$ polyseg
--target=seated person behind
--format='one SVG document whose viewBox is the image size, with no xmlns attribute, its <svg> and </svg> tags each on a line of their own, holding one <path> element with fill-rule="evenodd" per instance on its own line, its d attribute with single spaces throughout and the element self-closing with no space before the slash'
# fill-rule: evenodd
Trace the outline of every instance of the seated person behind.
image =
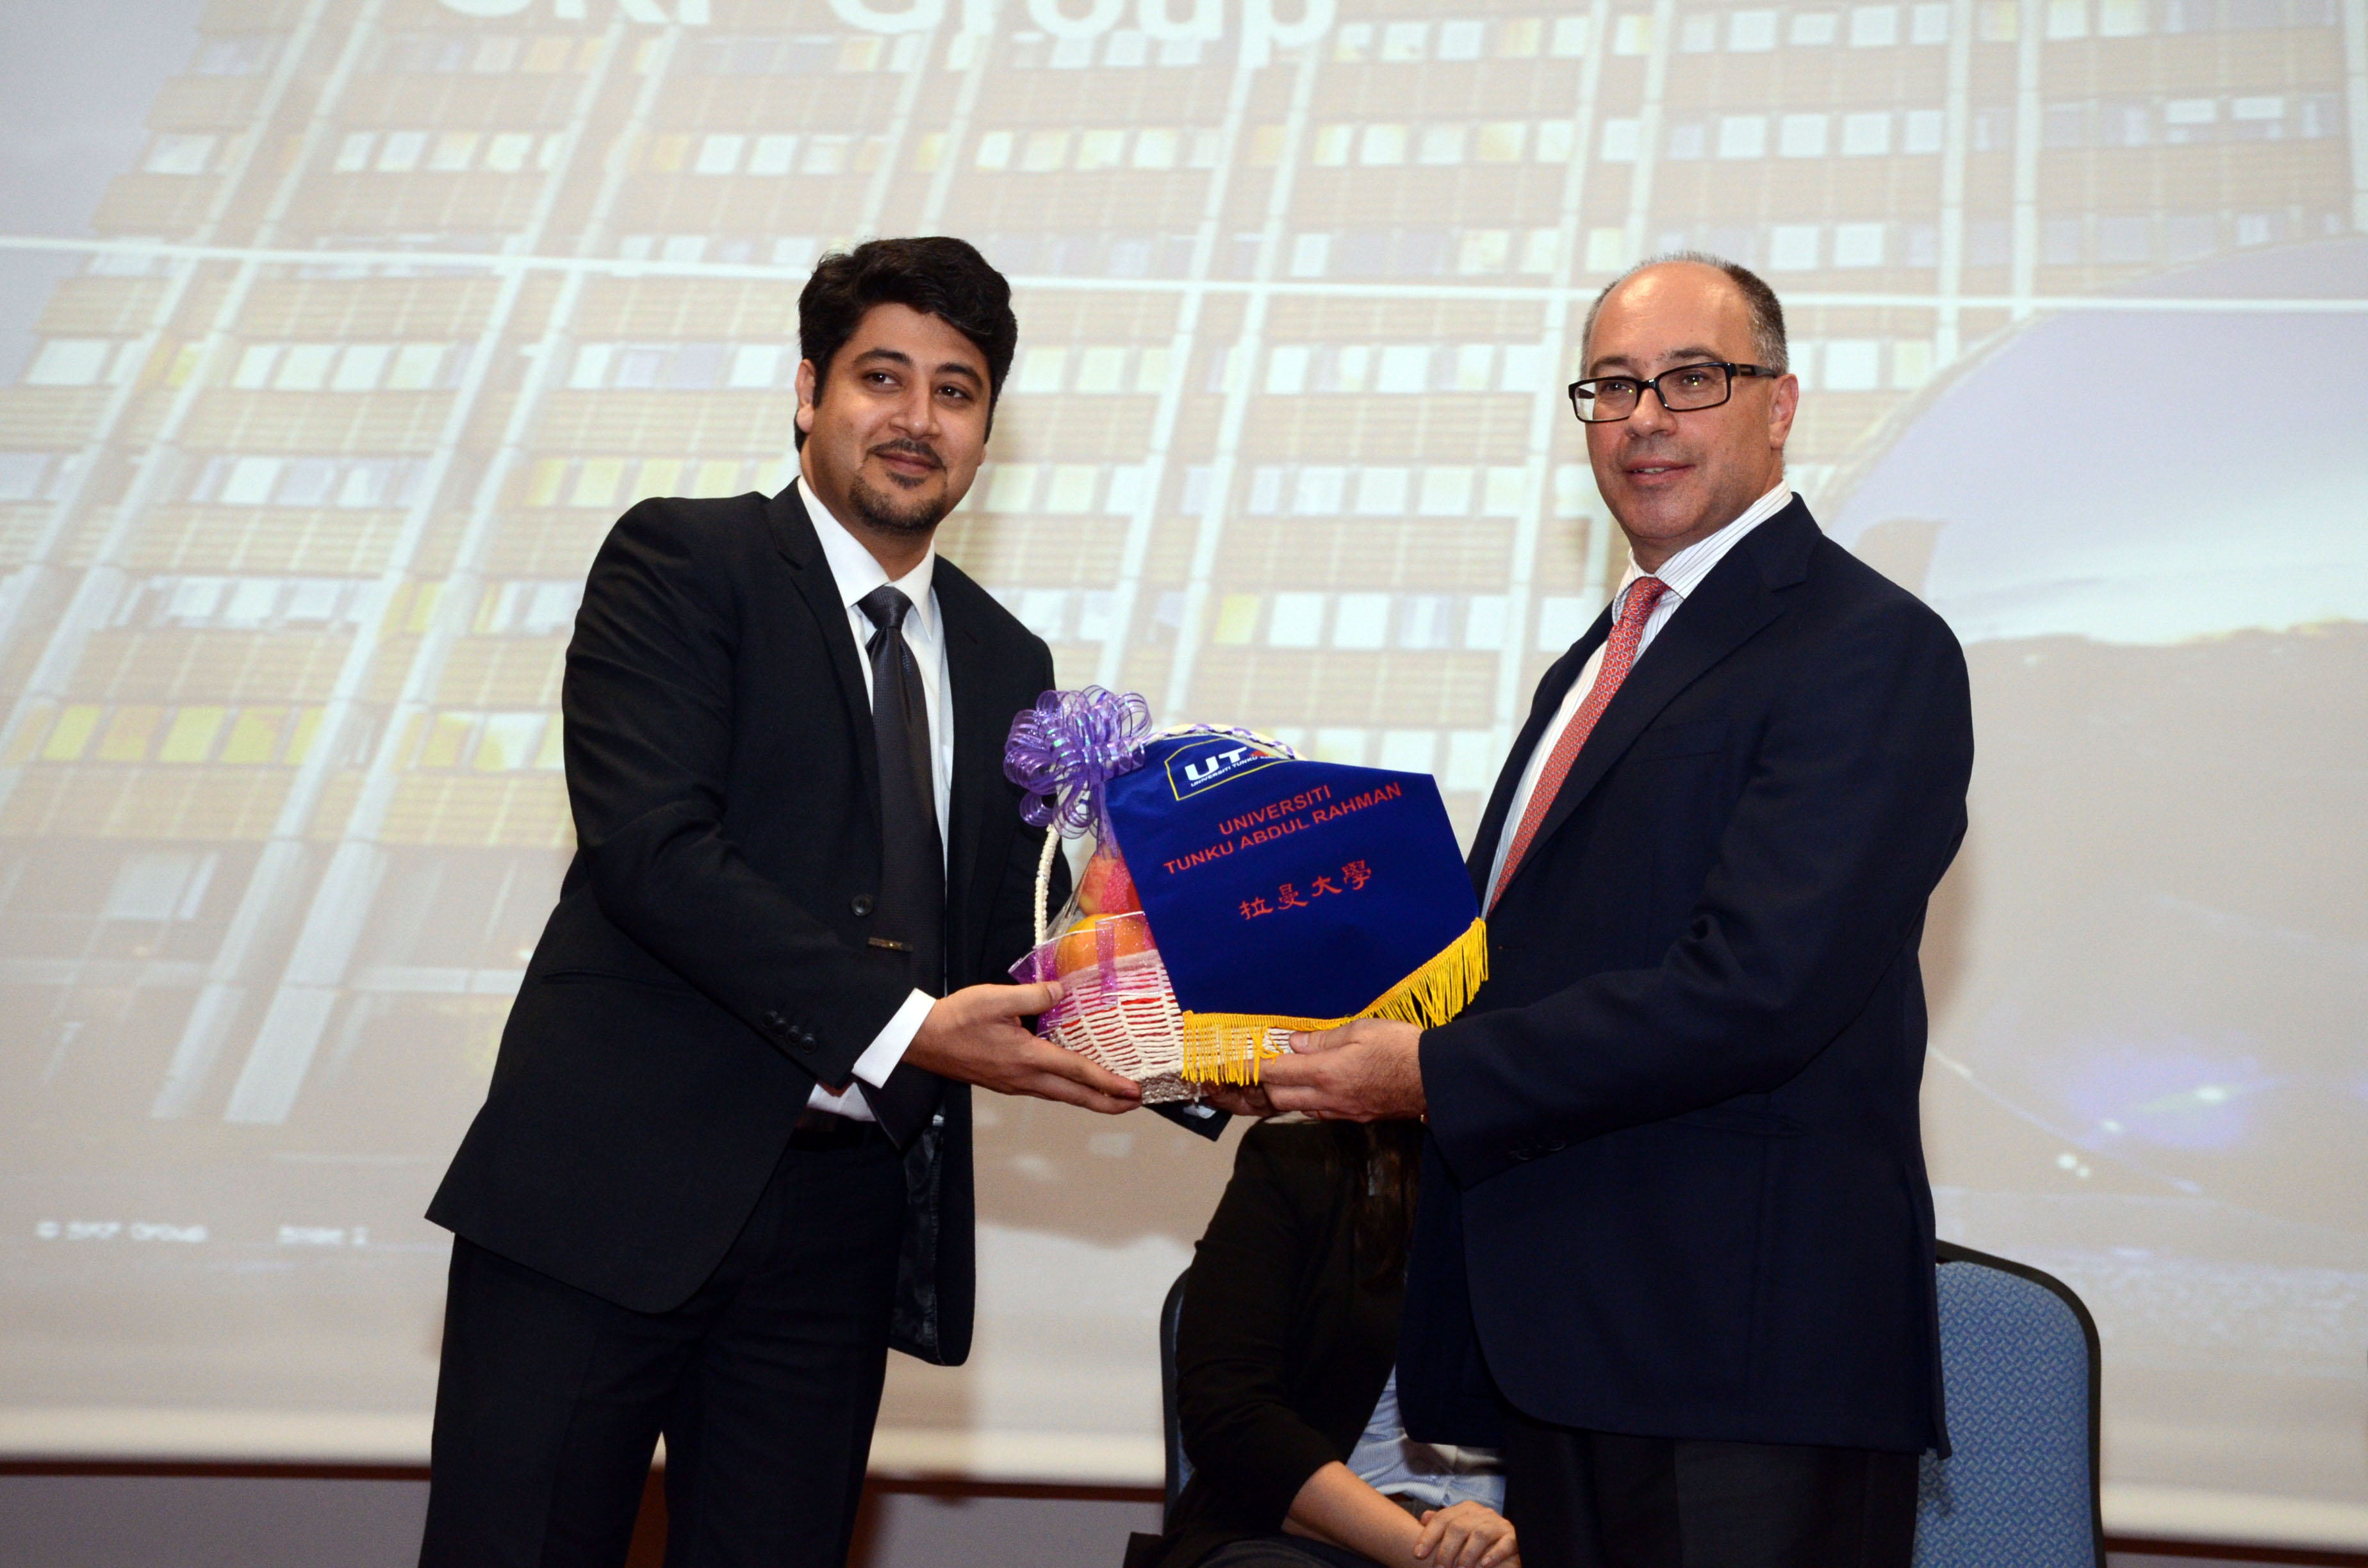
<svg viewBox="0 0 2368 1568">
<path fill-rule="evenodd" d="M 1192 1471 L 1163 1537 L 1135 1536 L 1127 1568 L 1520 1568 L 1515 1532 L 1501 1514 L 1503 1481 L 1489 1452 L 1435 1448 L 1409 1440 L 1397 1415 L 1394 1367 L 1422 1132 L 1419 1123 L 1261 1123 L 1245 1134 L 1229 1185 L 1198 1247 L 1182 1302 L 1178 1351 L 1181 1437 Z"/>
</svg>

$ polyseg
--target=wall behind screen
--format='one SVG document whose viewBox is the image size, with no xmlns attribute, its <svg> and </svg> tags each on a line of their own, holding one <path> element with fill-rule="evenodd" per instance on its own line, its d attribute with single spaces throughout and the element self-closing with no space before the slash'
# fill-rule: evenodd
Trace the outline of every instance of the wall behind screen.
<svg viewBox="0 0 2368 1568">
<path fill-rule="evenodd" d="M 211 0 L 187 66 L 144 104 L 145 148 L 108 186 L 0 413 L 0 957 L 6 1096 L 0 1442 L 15 1449 L 411 1457 L 424 1447 L 445 1246 L 417 1213 L 473 1108 L 570 845 L 555 714 L 561 654 L 589 554 L 636 496 L 778 489 L 789 472 L 798 286 L 819 252 L 865 233 L 962 233 L 1014 277 L 1023 336 L 985 472 L 939 542 L 1054 646 L 1064 681 L 1143 690 L 1162 716 L 1257 724 L 1318 756 L 1433 772 L 1467 833 L 1541 671 L 1596 615 L 1625 562 L 1562 397 L 1587 301 L 1640 253 L 1699 245 L 1759 267 L 1786 298 L 1804 396 L 1790 473 L 1831 531 L 1951 617 L 1974 665 L 1981 744 L 1974 829 L 1928 933 L 1936 1025 L 1926 1117 L 1946 1233 L 2062 1273 L 2096 1308 L 2110 1358 L 2108 1467 L 2118 1524 L 2367 1541 L 2368 1062 L 2353 1023 L 2368 944 L 2360 906 L 2368 239 L 2368 6 L 2361 0 L 1950 0 L 1849 6 L 1395 6 L 1347 0 Z M 981 1113 L 982 1330 L 968 1369 L 896 1369 L 880 1448 L 885 1462 L 1025 1476 L 1135 1479 L 1157 1472 L 1151 1317 L 1223 1183 L 1228 1155 L 1166 1126 L 1004 1102 Z M 0 198 L 9 255 L 39 255 L 26 199 Z"/>
</svg>

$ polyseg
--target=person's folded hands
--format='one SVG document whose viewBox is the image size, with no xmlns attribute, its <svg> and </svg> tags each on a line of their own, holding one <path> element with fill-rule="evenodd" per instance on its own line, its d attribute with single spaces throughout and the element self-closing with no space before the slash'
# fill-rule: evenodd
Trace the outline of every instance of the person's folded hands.
<svg viewBox="0 0 2368 1568">
<path fill-rule="evenodd" d="M 1467 1500 L 1452 1504 L 1448 1508 L 1425 1511 L 1421 1518 L 1422 1533 L 1413 1555 L 1440 1568 L 1520 1568 L 1515 1528 L 1502 1516 L 1480 1503 Z"/>
</svg>

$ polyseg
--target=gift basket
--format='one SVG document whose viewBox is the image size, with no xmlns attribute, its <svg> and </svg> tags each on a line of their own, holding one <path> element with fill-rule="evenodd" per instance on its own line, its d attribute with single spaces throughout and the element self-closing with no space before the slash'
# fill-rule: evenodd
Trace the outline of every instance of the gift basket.
<svg viewBox="0 0 2368 1568">
<path fill-rule="evenodd" d="M 1487 947 L 1474 892 L 1430 777 L 1308 760 L 1256 731 L 1204 725 L 1156 729 L 1142 697 L 1090 688 L 1050 692 L 1015 719 L 1006 754 L 1006 775 L 1029 793 L 1022 818 L 1048 831 L 1035 889 L 1035 948 L 1012 969 L 1020 981 L 1061 980 L 1064 995 L 1039 1021 L 1039 1034 L 1140 1084 L 1146 1104 L 1196 1099 L 1203 1085 L 1257 1083 L 1262 1062 L 1285 1051 L 1290 1032 L 1332 1028 L 1361 1017 L 1394 1017 L 1426 1027 L 1454 1017 L 1486 978 Z M 1048 910 L 1052 867 L 1064 839 L 1093 841 L 1069 903 Z"/>
</svg>

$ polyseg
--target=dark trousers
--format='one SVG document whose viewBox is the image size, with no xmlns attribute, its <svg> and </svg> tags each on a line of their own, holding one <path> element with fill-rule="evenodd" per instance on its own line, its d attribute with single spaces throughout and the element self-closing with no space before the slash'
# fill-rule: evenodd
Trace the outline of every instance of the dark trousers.
<svg viewBox="0 0 2368 1568">
<path fill-rule="evenodd" d="M 1908 1568 L 1912 1555 L 1918 1476 L 1918 1456 L 1861 1449 L 1638 1437 L 1552 1426 L 1509 1412 L 1503 1457 L 1508 1483 L 1507 1515 L 1516 1528 L 1524 1568 Z"/>
<path fill-rule="evenodd" d="M 623 1563 L 657 1436 L 666 1438 L 667 1568 L 841 1568 L 848 1550 L 882 1389 L 905 1195 L 901 1159 L 883 1135 L 870 1127 L 831 1147 L 791 1146 L 714 1276 L 678 1309 L 651 1315 L 629 1311 L 455 1239 L 433 1436 L 431 1495 L 420 1561 L 424 1568 L 613 1568 Z"/>
</svg>

